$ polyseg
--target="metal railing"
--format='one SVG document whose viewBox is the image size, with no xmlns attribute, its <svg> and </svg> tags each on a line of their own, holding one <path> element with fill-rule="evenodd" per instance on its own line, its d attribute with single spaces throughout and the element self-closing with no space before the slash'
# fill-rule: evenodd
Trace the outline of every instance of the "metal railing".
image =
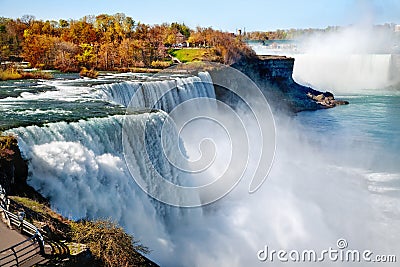
<svg viewBox="0 0 400 267">
<path fill-rule="evenodd" d="M 38 254 L 45 255 L 44 246 L 44 241 L 43 237 L 37 228 L 32 224 L 22 219 L 22 220 L 16 215 L 8 211 L 9 201 L 6 196 L 6 192 L 0 184 L 0 212 L 5 220 L 6 220 L 9 227 L 13 226 L 20 229 L 21 233 L 24 233 L 29 236 L 29 238 L 10 247 L 0 251 L 0 266 L 5 266 L 9 267 L 14 266 L 19 266 Z"/>
</svg>

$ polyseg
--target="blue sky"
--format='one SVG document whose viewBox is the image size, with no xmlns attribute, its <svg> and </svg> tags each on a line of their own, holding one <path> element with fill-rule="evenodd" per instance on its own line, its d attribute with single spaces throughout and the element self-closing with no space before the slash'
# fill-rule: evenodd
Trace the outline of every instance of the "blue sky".
<svg viewBox="0 0 400 267">
<path fill-rule="evenodd" d="M 243 1 L 235 0 L 193 0 L 172 1 L 152 0 L 148 1 L 122 0 L 68 0 L 64 1 L 38 0 L 23 1 L 19 0 L 0 0 L 0 16 L 16 18 L 26 14 L 34 15 L 37 19 L 79 19 L 85 15 L 106 13 L 111 14 L 119 12 L 132 17 L 136 21 L 152 24 L 159 24 L 163 22 L 183 22 L 192 27 L 199 26 L 206 27 L 211 26 L 216 29 L 234 31 L 239 28 L 246 28 L 246 31 L 259 30 L 268 30 L 298 28 L 322 28 L 335 25 L 345 25 L 357 23 L 361 20 L 367 20 L 377 24 L 391 22 L 400 24 L 400 1 L 396 0 L 263 0 L 247 0 Z"/>
</svg>

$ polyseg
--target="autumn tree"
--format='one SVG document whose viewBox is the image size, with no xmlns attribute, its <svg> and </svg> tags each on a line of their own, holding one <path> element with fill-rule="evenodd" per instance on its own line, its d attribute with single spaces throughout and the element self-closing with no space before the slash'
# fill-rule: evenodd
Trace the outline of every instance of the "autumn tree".
<svg viewBox="0 0 400 267">
<path fill-rule="evenodd" d="M 0 25 L 0 63 L 8 58 L 10 54 L 11 50 L 10 51 L 9 40 L 10 36 L 7 33 L 7 31 L 6 24 L 2 21 Z"/>
<path fill-rule="evenodd" d="M 36 20 L 35 16 L 26 14 L 27 15 L 23 15 L 20 20 L 23 23 L 27 26 L 29 26 Z"/>
<path fill-rule="evenodd" d="M 23 35 L 24 31 L 28 26 L 18 19 L 16 20 L 4 18 L 0 18 L 0 62 L 6 60 L 11 56 L 18 56 L 22 48 L 23 43 L 24 39 Z"/>
<path fill-rule="evenodd" d="M 68 21 L 63 19 L 60 19 L 59 22 L 59 27 L 62 28 L 66 28 L 70 26 L 68 25 L 70 25 Z"/>
<path fill-rule="evenodd" d="M 123 68 L 135 67 L 144 66 L 142 55 L 140 51 L 140 44 L 138 40 L 136 40 L 129 38 L 125 38 L 121 43 L 118 48 L 119 59 L 120 61 L 120 66 Z"/>
<path fill-rule="evenodd" d="M 69 28 L 67 28 L 63 31 L 62 35 L 62 39 L 65 41 L 74 43 L 79 45 L 80 44 L 91 44 L 95 43 L 98 39 L 97 33 L 92 24 L 90 24 L 84 21 L 72 21 L 70 24 Z"/>
<path fill-rule="evenodd" d="M 171 24 L 170 28 L 177 31 L 178 32 L 179 32 L 185 36 L 187 38 L 189 38 L 191 33 L 190 28 L 185 25 L 184 23 L 180 24 L 176 22 L 175 22 Z"/>
<path fill-rule="evenodd" d="M 25 60 L 29 61 L 32 67 L 43 68 L 54 68 L 54 62 L 57 54 L 55 42 L 56 43 L 58 38 L 45 35 L 31 34 L 30 30 L 26 30 L 24 34 L 25 40 L 23 48 L 23 56 Z"/>
<path fill-rule="evenodd" d="M 79 71 L 77 57 L 79 50 L 79 46 L 71 42 L 61 41 L 63 40 L 59 40 L 55 42 L 56 52 L 56 56 L 54 64 L 56 68 L 64 72 L 71 72 L 71 71 L 75 72 Z"/>
<path fill-rule="evenodd" d="M 118 62 L 117 57 L 117 51 L 115 44 L 106 42 L 100 45 L 98 53 L 98 61 L 97 66 L 101 69 L 111 69 L 115 67 L 115 63 Z"/>
<path fill-rule="evenodd" d="M 92 68 L 93 64 L 94 64 L 96 55 L 95 54 L 93 45 L 92 45 L 84 43 L 79 45 L 79 52 L 75 57 L 80 66 L 85 67 L 89 69 Z"/>
</svg>

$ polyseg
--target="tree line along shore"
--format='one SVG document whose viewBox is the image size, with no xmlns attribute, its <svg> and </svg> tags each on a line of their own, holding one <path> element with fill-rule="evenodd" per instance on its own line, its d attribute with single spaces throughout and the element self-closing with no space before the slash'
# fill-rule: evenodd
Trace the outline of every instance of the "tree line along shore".
<svg viewBox="0 0 400 267">
<path fill-rule="evenodd" d="M 78 20 L 69 20 L 49 21 L 37 20 L 34 16 L 26 15 L 16 19 L 6 18 L 0 18 L 0 61 L 3 72 L 10 67 L 10 63 L 20 61 L 29 62 L 29 67 L 44 70 L 52 69 L 64 72 L 80 72 L 82 68 L 102 70 L 128 71 L 135 68 L 165 68 L 170 66 L 175 58 L 173 53 L 178 49 L 185 48 L 194 50 L 199 49 L 194 60 L 205 60 L 230 64 L 244 57 L 254 56 L 254 52 L 242 41 L 241 35 L 215 30 L 210 27 L 191 29 L 182 23 L 166 23 L 159 25 L 150 25 L 138 22 L 122 13 L 111 15 L 103 14 L 95 16 L 86 16 Z M 7 76 L 18 75 L 10 70 Z"/>
</svg>

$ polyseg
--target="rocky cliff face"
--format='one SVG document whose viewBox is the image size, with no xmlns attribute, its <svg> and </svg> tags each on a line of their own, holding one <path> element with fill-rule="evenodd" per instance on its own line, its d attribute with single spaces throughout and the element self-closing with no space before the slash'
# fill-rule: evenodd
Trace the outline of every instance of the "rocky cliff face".
<svg viewBox="0 0 400 267">
<path fill-rule="evenodd" d="M 294 58 L 289 58 L 282 56 L 262 56 L 254 58 L 240 61 L 231 66 L 244 73 L 252 79 L 263 92 L 272 107 L 276 109 L 284 109 L 296 112 L 308 110 L 314 110 L 333 107 L 340 104 L 345 104 L 348 102 L 342 101 L 336 101 L 331 93 L 327 92 L 321 92 L 309 87 L 303 86 L 295 82 L 292 77 L 294 62 Z"/>
<path fill-rule="evenodd" d="M 254 66 L 258 69 L 259 73 L 262 77 L 271 81 L 278 79 L 292 79 L 292 73 L 294 65 L 294 58 L 289 58 L 282 56 L 259 56 L 258 59 L 253 59 L 253 61 L 250 61 L 250 65 Z M 241 66 L 239 63 L 237 66 Z M 244 63 L 246 62 L 241 62 Z"/>
<path fill-rule="evenodd" d="M 48 202 L 30 186 L 27 184 L 28 170 L 28 166 L 26 162 L 22 157 L 16 138 L 12 136 L 0 136 L 0 183 L 6 191 L 8 195 L 16 195 L 29 197 L 33 199 L 37 200 L 41 202 Z"/>
</svg>

